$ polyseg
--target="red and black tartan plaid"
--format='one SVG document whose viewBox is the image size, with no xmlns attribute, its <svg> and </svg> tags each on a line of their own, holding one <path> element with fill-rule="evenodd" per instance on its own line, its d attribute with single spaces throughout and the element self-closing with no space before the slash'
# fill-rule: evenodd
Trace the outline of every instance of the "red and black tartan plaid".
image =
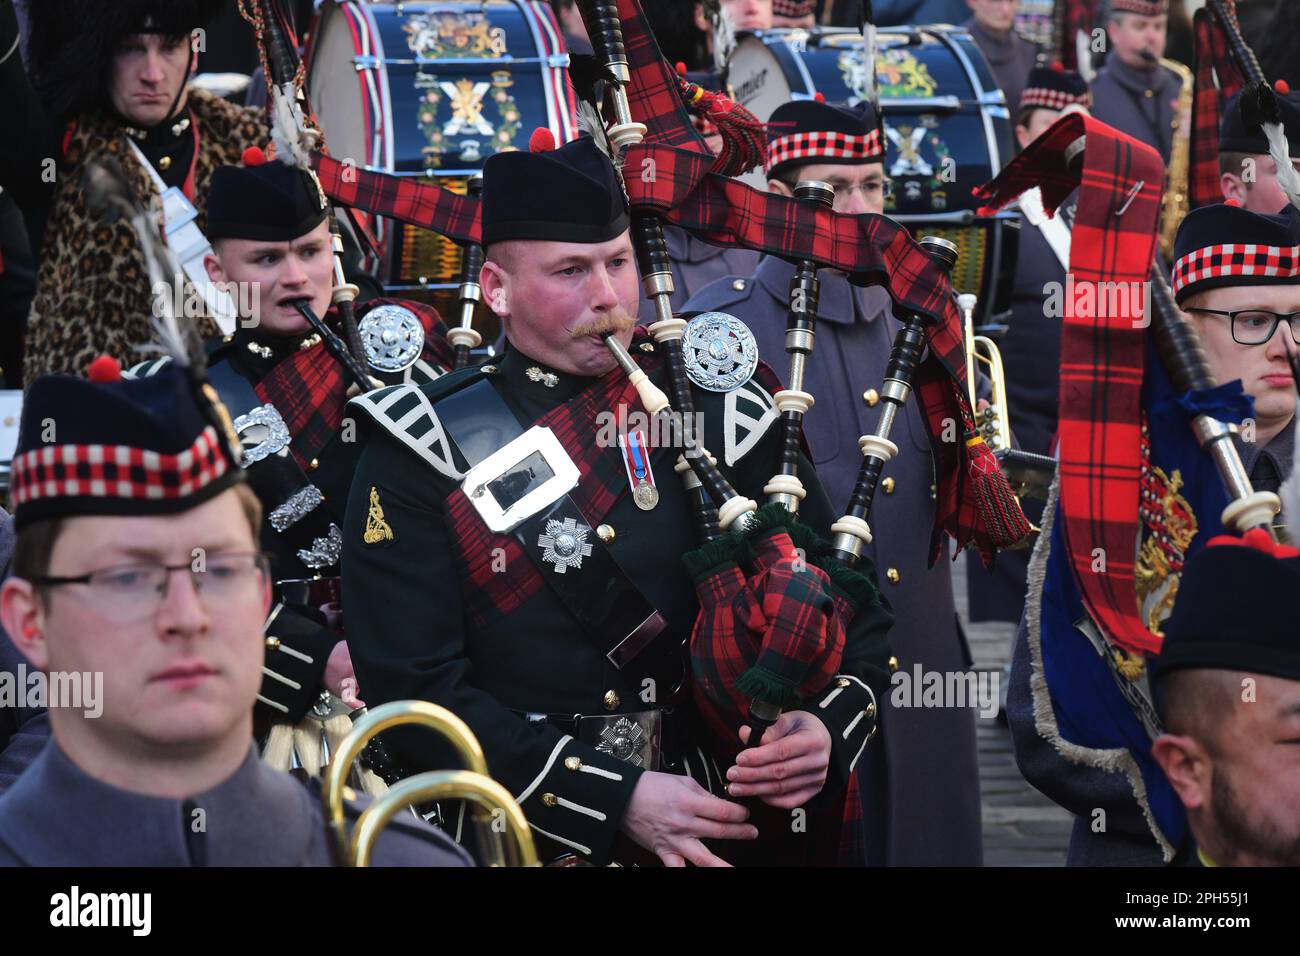
<svg viewBox="0 0 1300 956">
<path fill-rule="evenodd" d="M 1109 310 L 1067 307 L 1062 338 L 1059 443 L 1060 505 L 1074 575 L 1091 616 L 1114 643 L 1132 652 L 1158 650 L 1156 639 L 1142 623 L 1135 587 L 1134 562 L 1140 495 L 1140 423 L 1147 322 L 1142 313 L 1155 243 L 1164 165 L 1155 151 L 1089 116 L 1073 114 L 1060 119 L 976 194 L 1000 207 L 1031 186 L 1041 185 L 1045 209 L 1055 210 L 1076 185 L 1080 188 L 1069 266 L 1077 290 L 1096 283 L 1120 283 L 1145 294 L 1109 298 L 1119 306 L 1111 316 Z M 1087 140 L 1082 176 L 1067 171 L 1064 149 L 1086 132 Z M 1094 564 L 1097 548 L 1103 549 L 1106 573 L 1097 573 Z"/>
<path fill-rule="evenodd" d="M 696 583 L 701 608 L 691 636 L 692 694 L 724 751 L 739 751 L 738 730 L 749 722 L 750 696 L 744 692 L 744 676 L 756 668 L 768 681 L 786 687 L 791 698 L 803 699 L 822 689 L 838 673 L 845 642 L 846 618 L 839 613 L 826 572 L 802 559 L 786 529 L 777 527 L 752 543 L 752 558 L 745 572 L 731 562 Z"/>
<path fill-rule="evenodd" d="M 1224 28 L 1209 8 L 1201 8 L 1194 14 L 1195 74 L 1192 128 L 1190 146 L 1189 193 L 1191 209 L 1222 201 L 1219 160 L 1219 131 L 1224 103 L 1243 87 L 1242 76 L 1229 54 Z M 1226 0 L 1225 5 L 1235 20 L 1235 0 Z"/>
<path fill-rule="evenodd" d="M 1062 29 L 1057 39 L 1059 58 L 1067 70 L 1079 71 L 1079 66 L 1075 42 L 1075 38 L 1080 32 L 1087 36 L 1098 24 L 1098 12 L 1101 0 L 1057 0 L 1057 11 L 1055 15 Z"/>
<path fill-rule="evenodd" d="M 191 447 L 179 453 L 169 454 L 123 445 L 82 444 L 52 444 L 20 454 L 13 460 L 11 475 L 11 509 L 15 510 L 27 503 L 60 497 L 164 501 L 188 498 L 224 475 L 230 464 L 221 447 L 222 440 L 214 426 L 207 426 L 195 439 Z"/>
<path fill-rule="evenodd" d="M 290 449 L 299 465 L 305 469 L 340 431 L 350 381 L 339 364 L 322 343 L 286 358 L 254 387 L 261 401 L 273 405 L 283 418 L 292 438 Z M 454 366 L 438 312 L 431 306 L 410 300 L 373 299 L 358 310 L 358 320 L 370 309 L 383 304 L 400 305 L 413 311 L 425 329 L 426 342 L 423 358 L 444 371 Z M 338 312 L 332 307 L 324 319 L 331 328 L 338 329 Z"/>
</svg>

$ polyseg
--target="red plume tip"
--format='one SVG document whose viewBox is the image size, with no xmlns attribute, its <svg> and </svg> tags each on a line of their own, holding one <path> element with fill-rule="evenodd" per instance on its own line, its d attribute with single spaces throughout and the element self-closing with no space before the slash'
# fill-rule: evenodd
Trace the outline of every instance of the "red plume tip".
<svg viewBox="0 0 1300 956">
<path fill-rule="evenodd" d="M 254 145 L 245 149 L 242 155 L 242 162 L 244 166 L 249 168 L 261 166 L 267 163 L 267 156 L 263 149 Z"/>
<path fill-rule="evenodd" d="M 821 92 L 817 92 L 814 96 L 814 100 L 819 103 L 825 103 L 825 95 Z"/>
<path fill-rule="evenodd" d="M 678 76 L 685 76 L 688 72 L 686 64 L 682 61 L 677 61 L 675 65 L 675 70 Z"/>
<path fill-rule="evenodd" d="M 529 140 L 529 151 L 535 153 L 542 153 L 552 151 L 556 148 L 555 136 L 548 127 L 538 127 L 532 133 Z"/>
<path fill-rule="evenodd" d="M 97 383 L 108 383 L 122 381 L 122 371 L 120 363 L 113 357 L 106 355 L 101 355 L 88 366 L 87 376 L 90 381 Z"/>
<path fill-rule="evenodd" d="M 1289 84 L 1286 80 L 1282 79 L 1275 80 L 1274 89 L 1277 94 L 1284 96 L 1289 95 L 1291 91 Z"/>
</svg>

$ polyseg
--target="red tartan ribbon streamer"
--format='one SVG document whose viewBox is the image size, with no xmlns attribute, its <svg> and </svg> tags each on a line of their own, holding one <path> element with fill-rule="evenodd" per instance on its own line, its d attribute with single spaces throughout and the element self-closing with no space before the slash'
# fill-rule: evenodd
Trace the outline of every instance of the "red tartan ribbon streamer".
<svg viewBox="0 0 1300 956">
<path fill-rule="evenodd" d="M 1145 294 L 1103 297 L 1118 308 L 1091 308 L 1068 303 L 1062 337 L 1059 441 L 1060 509 L 1075 577 L 1088 612 L 1111 641 L 1129 651 L 1156 652 L 1159 640 L 1141 622 L 1134 575 L 1140 493 L 1140 420 L 1146 337 Z M 1041 186 L 1045 208 L 1053 212 L 1076 186 L 1080 188 L 1069 263 L 1075 289 L 1147 289 L 1155 241 L 1164 166 L 1155 151 L 1089 116 L 1074 114 L 1061 118 L 976 194 L 999 207 L 1034 185 Z M 1082 177 L 1066 169 L 1065 147 L 1087 133 Z M 1105 562 L 1103 574 L 1095 566 L 1099 548 Z"/>
<path fill-rule="evenodd" d="M 1242 76 L 1229 54 L 1224 28 L 1208 8 L 1202 8 L 1194 14 L 1195 48 L 1195 75 L 1191 140 L 1191 163 L 1189 174 L 1190 206 L 1195 208 L 1223 201 L 1219 182 L 1219 131 L 1223 106 L 1227 99 L 1236 94 L 1243 86 Z M 1235 2 L 1228 0 L 1228 6 L 1235 11 Z M 1216 75 L 1220 85 L 1214 84 Z"/>
</svg>

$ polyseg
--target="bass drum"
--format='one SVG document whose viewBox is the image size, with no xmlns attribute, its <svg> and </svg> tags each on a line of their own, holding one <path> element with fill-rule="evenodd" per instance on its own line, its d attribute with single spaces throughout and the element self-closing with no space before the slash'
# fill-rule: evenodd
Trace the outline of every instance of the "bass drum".
<svg viewBox="0 0 1300 956">
<path fill-rule="evenodd" d="M 495 153 L 526 148 L 534 128 L 547 126 L 561 143 L 576 138 L 576 107 L 567 80 L 568 55 L 549 4 L 543 0 L 486 0 L 479 2 L 370 3 L 357 0 L 326 0 L 316 16 L 307 51 L 307 92 L 331 154 L 371 170 L 430 179 L 463 195 L 468 179 Z M 444 316 L 452 314 L 462 255 L 455 243 L 428 231 L 375 216 L 364 223 L 378 256 L 369 262 L 388 292 L 435 302 Z"/>
<path fill-rule="evenodd" d="M 1011 123 L 1005 100 L 985 60 L 966 30 L 948 26 L 879 28 L 876 34 L 875 66 L 886 146 L 885 171 L 894 186 L 884 212 L 907 226 L 916 235 L 938 235 L 957 244 L 960 255 L 953 273 L 954 289 L 979 296 L 977 321 L 982 325 L 999 322 L 1009 311 L 1020 216 L 1015 210 L 980 216 L 971 190 L 992 178 L 1011 156 Z M 827 102 L 858 105 L 868 96 L 862 34 L 853 30 L 767 30 L 742 36 L 731 59 L 728 81 L 735 98 L 765 123 L 782 103 L 822 94 Z M 761 171 L 744 178 L 762 189 L 767 185 Z"/>
</svg>

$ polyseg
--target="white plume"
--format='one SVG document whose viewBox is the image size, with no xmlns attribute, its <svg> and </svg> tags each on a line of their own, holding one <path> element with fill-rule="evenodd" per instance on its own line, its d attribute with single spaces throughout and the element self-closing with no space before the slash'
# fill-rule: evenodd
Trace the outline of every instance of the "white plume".
<svg viewBox="0 0 1300 956">
<path fill-rule="evenodd" d="M 271 135 L 275 153 L 275 158 L 289 165 L 307 169 L 311 168 L 310 151 L 315 145 L 315 134 L 307 129 L 307 123 L 292 85 L 270 87 L 269 93 L 271 100 Z"/>
<path fill-rule="evenodd" d="M 713 56 L 715 68 L 725 78 L 728 65 L 736 47 L 736 33 L 733 21 L 724 5 L 714 19 L 713 28 Z"/>
<path fill-rule="evenodd" d="M 1269 154 L 1276 164 L 1278 184 L 1293 205 L 1300 209 L 1300 178 L 1292 164 L 1289 145 L 1282 125 L 1278 123 L 1264 122 L 1261 126 L 1269 145 Z"/>
</svg>

